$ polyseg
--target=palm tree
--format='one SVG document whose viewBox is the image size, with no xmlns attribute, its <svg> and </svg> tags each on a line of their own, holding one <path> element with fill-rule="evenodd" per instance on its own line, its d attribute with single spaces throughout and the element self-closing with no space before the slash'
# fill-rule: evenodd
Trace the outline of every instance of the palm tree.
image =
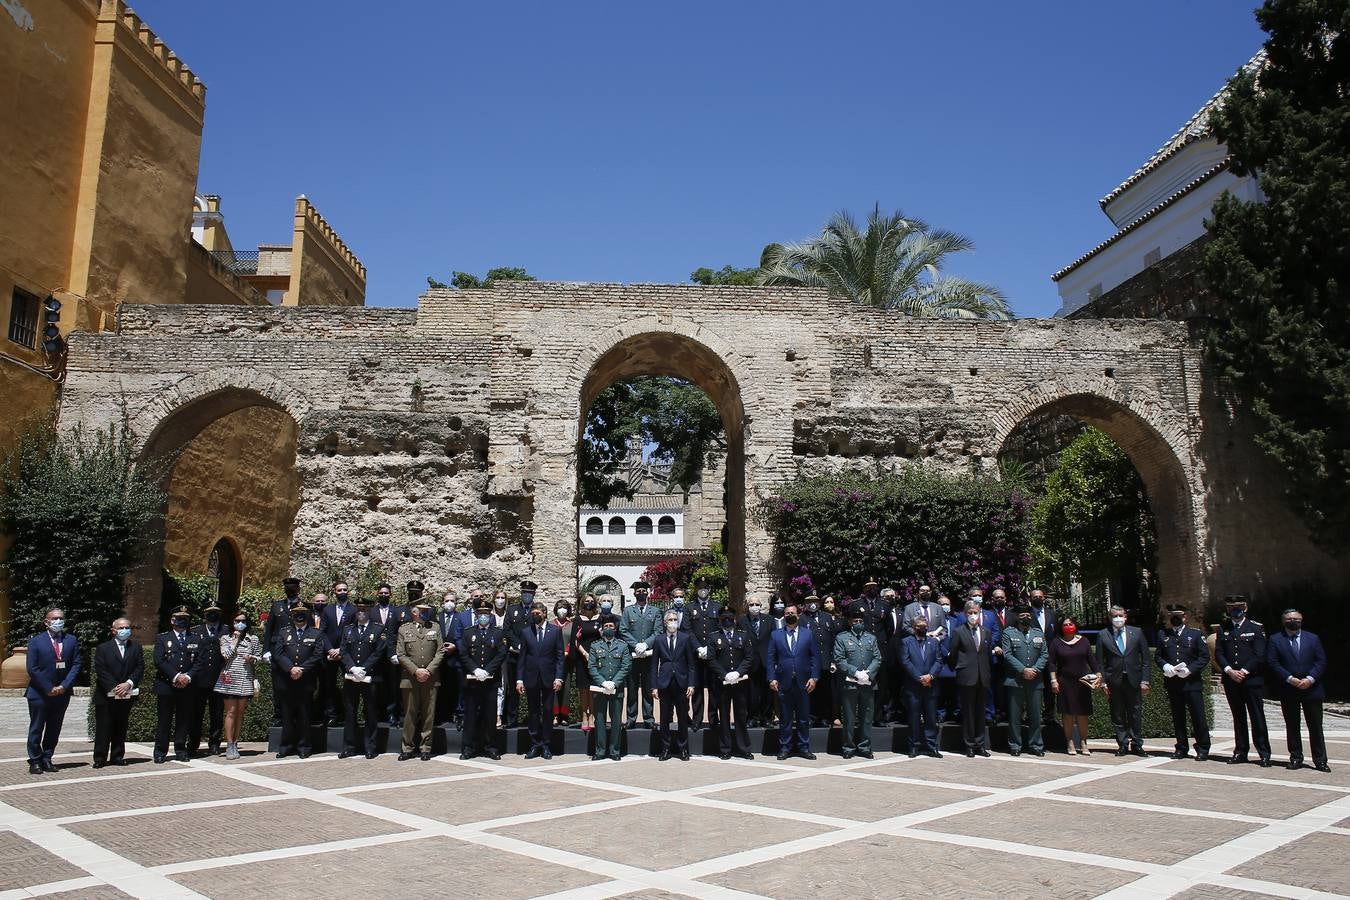
<svg viewBox="0 0 1350 900">
<path fill-rule="evenodd" d="M 905 218 L 900 212 L 884 217 L 877 206 L 868 219 L 866 231 L 860 231 L 848 211 L 839 211 L 828 221 L 819 237 L 795 244 L 769 244 L 762 253 L 759 282 L 766 285 L 822 287 L 834 294 L 871 306 L 898 311 L 910 316 L 956 319 L 1009 319 L 1012 314 L 1000 289 L 941 272 L 946 256 L 974 248 L 970 239 L 953 232 L 932 229 L 920 220 Z"/>
</svg>

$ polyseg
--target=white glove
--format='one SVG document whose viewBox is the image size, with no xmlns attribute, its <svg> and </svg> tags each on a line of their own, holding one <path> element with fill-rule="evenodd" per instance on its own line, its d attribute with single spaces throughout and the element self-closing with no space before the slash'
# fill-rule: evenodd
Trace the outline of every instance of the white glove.
<svg viewBox="0 0 1350 900">
<path fill-rule="evenodd" d="M 392 664 L 396 665 L 399 663 L 399 659 L 397 655 L 391 655 L 390 659 Z"/>
<path fill-rule="evenodd" d="M 612 694 L 615 690 L 615 682 L 607 680 L 601 683 L 606 692 Z"/>
<path fill-rule="evenodd" d="M 1174 667 L 1174 674 L 1182 678 L 1186 678 L 1190 676 L 1190 671 L 1188 667 L 1184 662 Z"/>
<path fill-rule="evenodd" d="M 488 673 L 483 668 L 476 668 L 473 673 L 473 677 L 477 680 L 482 681 L 488 680 Z"/>
<path fill-rule="evenodd" d="M 870 684 L 869 676 L 865 670 L 859 670 L 856 677 L 859 684 L 864 685 Z"/>
<path fill-rule="evenodd" d="M 708 647 L 699 647 L 697 651 L 698 658 L 701 659 L 706 660 L 708 655 Z"/>
<path fill-rule="evenodd" d="M 642 654 L 646 652 L 648 648 L 647 644 L 645 642 L 641 642 L 636 645 L 634 649 L 634 653 L 638 655 Z"/>
<path fill-rule="evenodd" d="M 366 675 L 366 670 L 362 667 L 352 667 L 350 673 L 354 678 L 363 679 Z"/>
<path fill-rule="evenodd" d="M 1167 677 L 1172 677 L 1176 674 L 1176 670 L 1174 666 L 1170 664 L 1164 663 L 1163 668 L 1164 675 Z"/>
<path fill-rule="evenodd" d="M 829 667 L 829 673 L 834 675 L 837 671 L 837 668 L 835 664 L 831 663 Z"/>
<path fill-rule="evenodd" d="M 272 654 L 270 651 L 266 651 L 261 657 L 264 662 L 270 663 L 272 659 Z"/>
<path fill-rule="evenodd" d="M 737 671 L 734 670 L 728 673 L 727 678 L 731 680 L 729 681 L 734 684 L 740 682 L 742 675 Z"/>
</svg>

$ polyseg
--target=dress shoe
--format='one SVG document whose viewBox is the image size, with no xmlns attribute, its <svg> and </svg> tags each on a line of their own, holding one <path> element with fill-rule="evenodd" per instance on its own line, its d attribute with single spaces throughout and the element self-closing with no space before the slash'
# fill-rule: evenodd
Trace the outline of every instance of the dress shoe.
<svg viewBox="0 0 1350 900">
<path fill-rule="evenodd" d="M 192 757 L 187 753 L 175 753 L 174 757 L 175 761 L 186 762 L 190 761 Z"/>
<path fill-rule="evenodd" d="M 92 765 L 92 769 L 100 769 L 106 766 L 108 762 L 102 761 L 95 761 Z"/>
<path fill-rule="evenodd" d="M 501 753 L 493 748 L 490 748 L 485 751 L 485 755 L 490 759 L 498 762 L 501 758 Z"/>
<path fill-rule="evenodd" d="M 908 751 L 908 758 L 912 759 L 917 758 L 918 754 L 917 749 L 912 749 Z"/>
<path fill-rule="evenodd" d="M 1302 759 L 1291 759 L 1286 763 L 1286 768 L 1289 770 L 1298 770 L 1302 765 Z"/>
<path fill-rule="evenodd" d="M 208 755 L 213 756 L 217 756 L 221 755 L 222 751 L 221 745 L 213 745 L 208 748 Z"/>
<path fill-rule="evenodd" d="M 1332 770 L 1327 762 L 1320 762 L 1316 763 L 1314 767 L 1318 772 L 1328 773 Z"/>
<path fill-rule="evenodd" d="M 1206 761 L 1209 759 L 1209 755 L 1206 751 L 1205 753 L 1197 752 L 1194 758 L 1198 761 Z"/>
<path fill-rule="evenodd" d="M 789 759 L 789 754 L 785 751 L 780 751 L 777 755 L 777 760 L 782 761 Z"/>
<path fill-rule="evenodd" d="M 1021 753 L 1020 749 L 1009 750 L 1011 756 L 1016 757 L 1020 757 Z"/>
<path fill-rule="evenodd" d="M 604 761 L 608 759 L 606 755 L 598 753 L 591 757 L 592 761 Z"/>
<path fill-rule="evenodd" d="M 970 749 L 965 749 L 965 755 L 969 758 L 974 758 L 976 754 L 974 750 Z"/>
<path fill-rule="evenodd" d="M 943 755 L 940 751 L 934 750 L 932 751 L 928 751 L 925 755 L 931 758 L 942 759 Z"/>
<path fill-rule="evenodd" d="M 470 760 L 476 755 L 466 750 L 461 752 L 459 755 L 459 760 Z"/>
<path fill-rule="evenodd" d="M 841 757 L 846 760 L 854 757 L 854 751 L 850 750 L 841 750 Z"/>
<path fill-rule="evenodd" d="M 857 751 L 857 755 L 864 758 L 869 759 L 873 759 L 875 754 L 870 750 L 861 750 Z M 815 758 L 813 756 L 809 758 Z"/>
<path fill-rule="evenodd" d="M 33 775 L 39 775 L 44 774 L 44 770 L 39 762 L 30 762 L 29 767 L 29 773 Z"/>
<path fill-rule="evenodd" d="M 1148 755 L 1142 745 L 1138 745 L 1131 748 L 1131 754 L 1137 757 L 1144 758 Z"/>
<path fill-rule="evenodd" d="M 540 754 L 539 747 L 532 747 L 525 753 L 524 758 L 527 760 L 536 759 Z"/>
<path fill-rule="evenodd" d="M 731 759 L 731 754 L 724 752 L 719 754 L 719 759 L 725 761 Z"/>
<path fill-rule="evenodd" d="M 365 758 L 369 760 L 370 759 L 374 759 L 379 755 L 375 752 L 372 751 L 365 753 Z"/>
<path fill-rule="evenodd" d="M 409 752 L 400 752 L 398 756 L 398 761 L 406 761 L 412 759 L 416 754 Z"/>
<path fill-rule="evenodd" d="M 1115 751 L 1114 755 L 1117 757 L 1123 757 L 1128 755 L 1128 751 L 1125 747 L 1120 747 Z"/>
<path fill-rule="evenodd" d="M 156 764 L 162 764 L 167 761 L 167 757 L 163 754 L 155 753 L 152 757 L 153 762 Z M 285 754 L 278 753 L 276 758 L 282 758 Z"/>
<path fill-rule="evenodd" d="M 1245 764 L 1249 762 L 1248 756 L 1235 753 L 1226 761 L 1229 764 Z"/>
<path fill-rule="evenodd" d="M 1179 760 L 1188 758 L 1189 754 L 1185 751 L 1177 751 L 1173 752 L 1169 757 L 1174 760 Z"/>
<path fill-rule="evenodd" d="M 748 752 L 734 754 L 739 758 L 747 760 L 752 760 L 755 758 L 753 753 Z"/>
<path fill-rule="evenodd" d="M 630 721 L 623 727 L 627 730 L 632 730 L 637 727 L 637 723 L 634 721 Z"/>
<path fill-rule="evenodd" d="M 690 751 L 686 750 L 681 752 L 680 757 L 679 757 L 681 761 L 689 761 L 691 757 Z"/>
<path fill-rule="evenodd" d="M 1262 757 L 1259 761 L 1258 765 L 1263 768 L 1270 768 L 1272 765 L 1271 761 L 1269 757 Z"/>
<path fill-rule="evenodd" d="M 988 749 L 983 748 L 979 748 L 974 752 L 978 755 L 982 757 L 989 758 L 991 755 Z"/>
<path fill-rule="evenodd" d="M 347 750 L 345 749 L 338 754 L 338 759 L 346 759 L 357 754 L 354 750 Z"/>
<path fill-rule="evenodd" d="M 546 760 L 551 760 L 553 756 L 551 749 L 547 747 L 542 747 L 540 753 L 541 757 Z"/>
<path fill-rule="evenodd" d="M 658 758 L 658 761 L 664 762 L 669 760 L 673 757 L 669 750 L 664 750 Z"/>
<path fill-rule="evenodd" d="M 309 758 L 312 754 L 311 751 L 300 751 L 297 755 L 301 760 Z"/>
<path fill-rule="evenodd" d="M 1042 749 L 1035 749 L 1030 752 L 1037 757 L 1044 757 L 1046 752 Z"/>
<path fill-rule="evenodd" d="M 124 758 L 120 759 L 114 760 L 110 763 L 117 766 L 122 767 L 129 765 L 129 761 Z"/>
<path fill-rule="evenodd" d="M 292 754 L 282 751 L 280 751 L 275 754 L 275 759 L 282 759 Z M 161 755 L 156 755 L 155 762 L 159 763 L 165 761 L 165 758 Z"/>
<path fill-rule="evenodd" d="M 815 754 L 808 750 L 799 750 L 795 755 L 799 758 L 807 760 L 814 760 L 817 758 Z"/>
<path fill-rule="evenodd" d="M 617 762 L 621 761 L 621 756 L 617 753 L 609 755 L 610 760 Z"/>
<path fill-rule="evenodd" d="M 429 752 L 424 752 L 420 754 L 420 761 L 430 761 L 432 754 Z"/>
</svg>

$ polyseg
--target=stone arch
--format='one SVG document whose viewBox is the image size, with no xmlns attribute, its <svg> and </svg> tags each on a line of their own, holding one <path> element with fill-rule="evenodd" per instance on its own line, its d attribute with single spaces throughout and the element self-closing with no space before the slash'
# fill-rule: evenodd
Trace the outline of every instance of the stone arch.
<svg viewBox="0 0 1350 900">
<path fill-rule="evenodd" d="M 247 368 L 215 369 L 185 377 L 159 393 L 152 402 L 131 416 L 131 425 L 140 442 L 139 460 L 150 467 L 166 496 L 164 512 L 147 527 L 154 549 L 128 578 L 125 595 L 128 614 L 142 623 L 154 623 L 158 620 L 164 566 L 171 479 L 179 456 L 206 427 L 226 416 L 254 406 L 285 412 L 297 430 L 312 406 L 308 398 L 270 374 Z"/>
<path fill-rule="evenodd" d="M 710 399 L 721 415 L 727 445 L 726 472 L 728 577 L 732 596 L 742 596 L 745 589 L 747 559 L 750 554 L 746 539 L 747 486 L 753 482 L 753 473 L 748 472 L 746 448 L 750 418 L 743 402 L 744 386 L 752 380 L 746 359 L 729 341 L 710 330 L 686 319 L 645 316 L 626 321 L 598 335 L 575 359 L 566 375 L 566 396 L 576 396 L 576 437 L 579 441 L 589 408 L 601 391 L 616 381 L 643 375 L 675 376 L 698 386 Z M 575 455 L 568 469 L 575 488 Z"/>
<path fill-rule="evenodd" d="M 1068 415 L 1103 431 L 1124 450 L 1141 477 L 1156 523 L 1161 603 L 1183 603 L 1199 611 L 1205 602 L 1204 562 L 1201 549 L 1206 545 L 1202 481 L 1194 461 L 1187 418 L 1161 399 L 1138 390 L 1124 390 L 1111 378 L 1056 378 L 1039 383 L 998 410 L 991 419 L 994 457 L 1001 455 L 1008 439 L 1020 423 L 1035 414 Z"/>
</svg>

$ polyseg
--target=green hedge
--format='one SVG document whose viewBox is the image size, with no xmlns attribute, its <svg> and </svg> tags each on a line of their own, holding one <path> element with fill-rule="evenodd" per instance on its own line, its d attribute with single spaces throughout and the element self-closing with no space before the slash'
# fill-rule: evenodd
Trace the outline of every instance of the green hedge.
<svg viewBox="0 0 1350 900">
<path fill-rule="evenodd" d="M 157 720 L 157 706 L 153 689 L 155 674 L 152 645 L 143 647 L 145 662 L 145 672 L 140 685 L 140 694 L 133 705 L 129 720 L 128 741 L 153 742 L 155 735 Z M 260 663 L 254 668 L 259 682 L 259 692 L 249 703 L 241 736 L 242 741 L 266 741 L 272 717 L 272 695 L 270 666 Z M 91 698 L 88 711 L 88 728 L 91 735 L 94 731 L 94 705 Z"/>
<path fill-rule="evenodd" d="M 1149 693 L 1143 698 L 1142 711 L 1142 731 L 1145 738 L 1172 738 L 1173 733 L 1169 703 L 1161 672 L 1155 672 Z M 1089 722 L 1090 738 L 1114 740 L 1115 733 L 1110 720 L 1110 701 L 1101 690 L 1093 693 L 1093 712 Z M 1206 718 L 1209 725 L 1213 724 L 1213 696 L 1209 677 L 1203 680 L 1206 703 Z"/>
</svg>

